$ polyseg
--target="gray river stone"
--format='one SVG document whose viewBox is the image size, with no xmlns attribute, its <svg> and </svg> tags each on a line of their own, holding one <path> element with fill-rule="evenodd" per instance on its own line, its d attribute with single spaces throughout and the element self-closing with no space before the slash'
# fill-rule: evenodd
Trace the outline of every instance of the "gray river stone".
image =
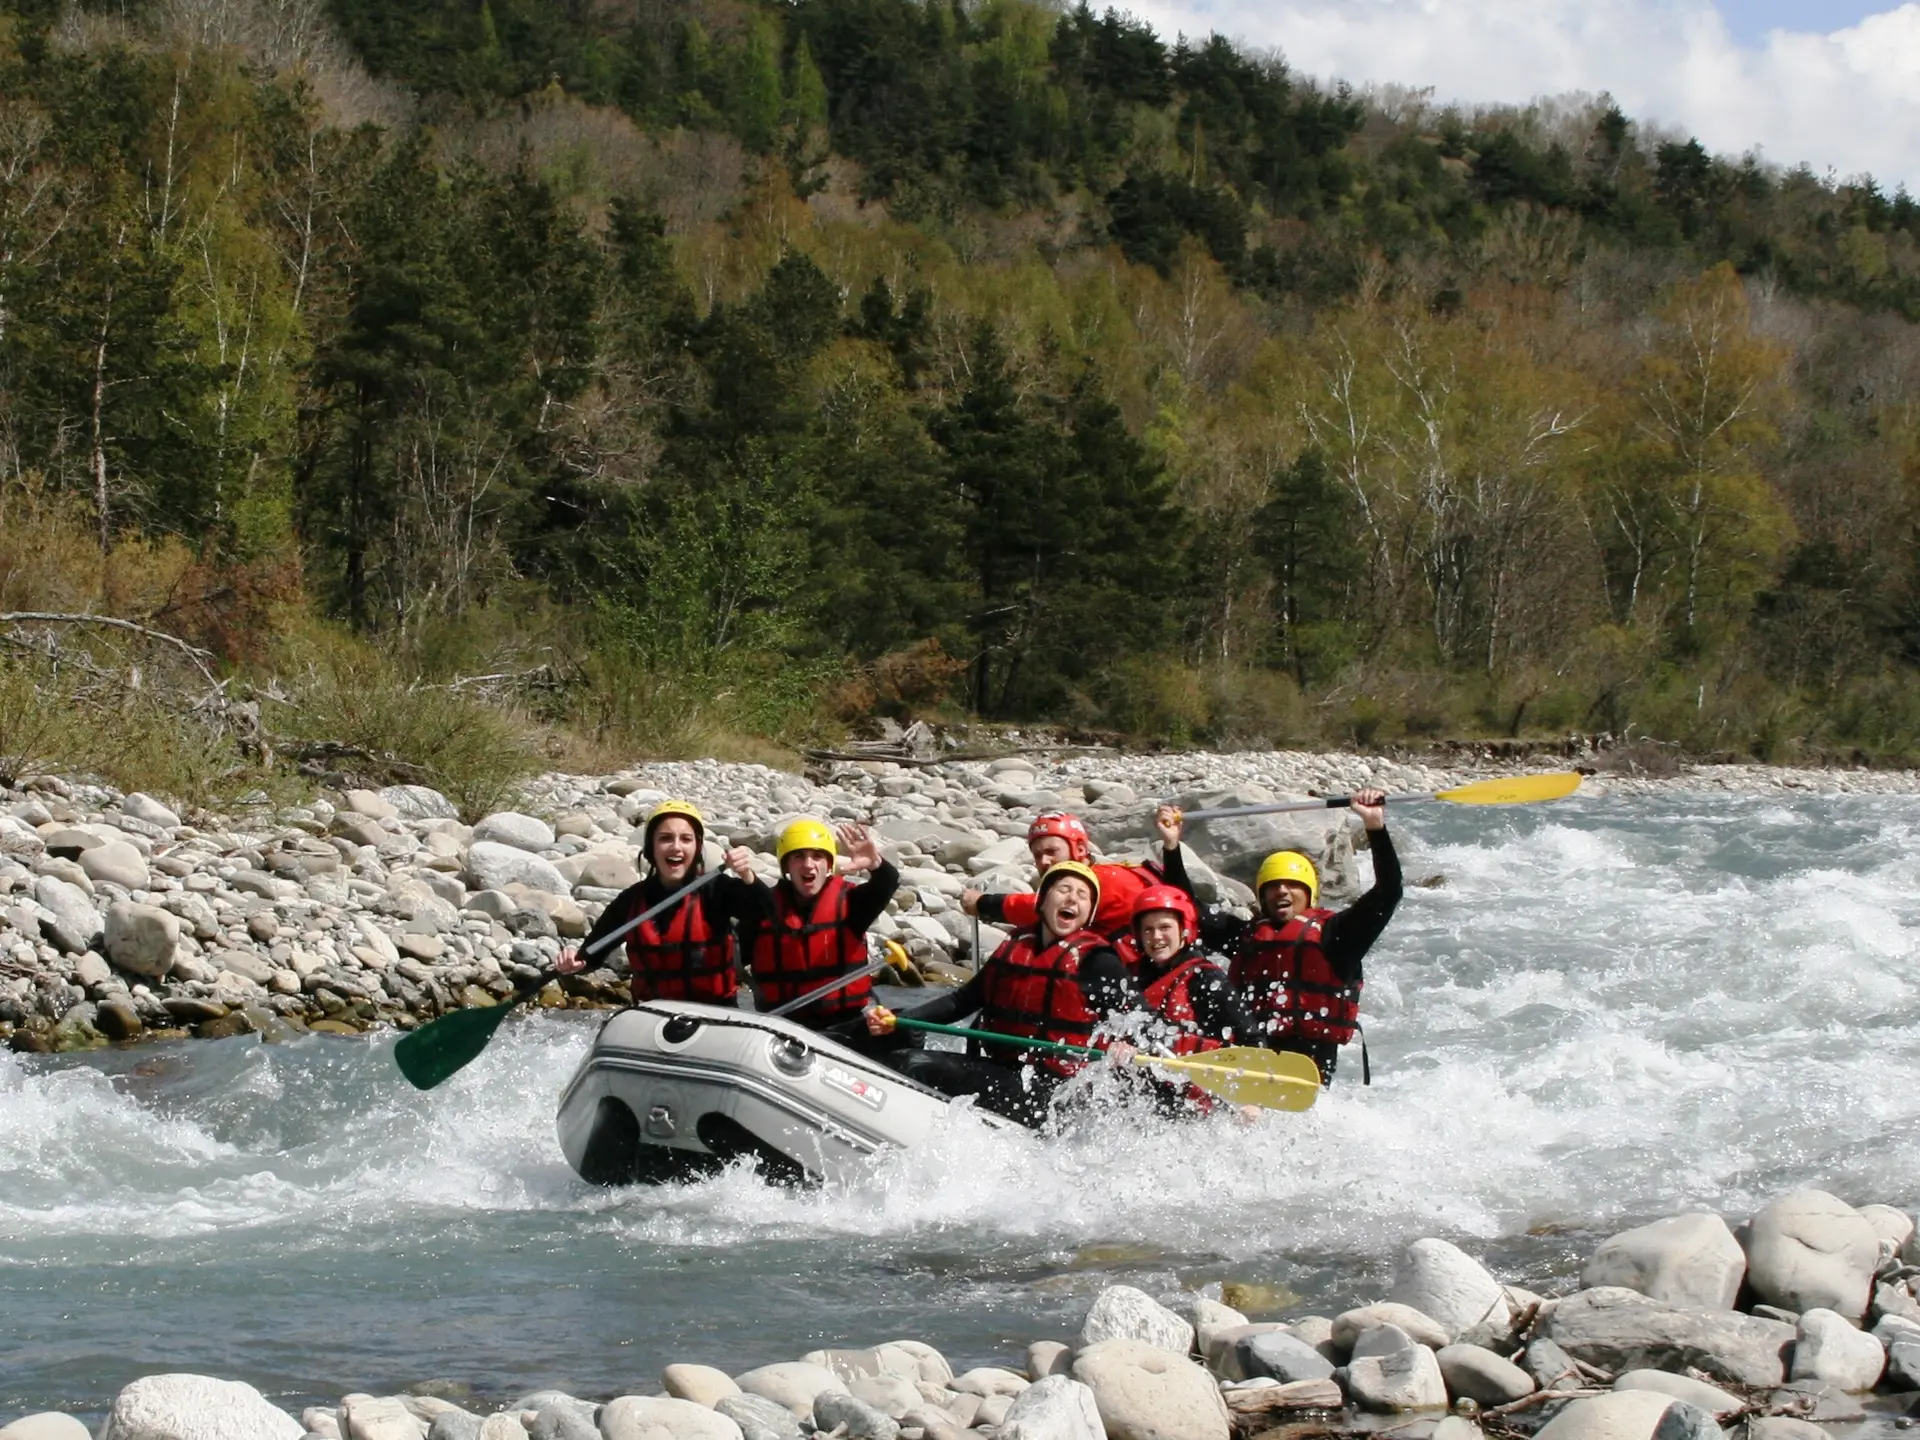
<svg viewBox="0 0 1920 1440">
<path fill-rule="evenodd" d="M 1810 1380 L 1831 1384 L 1844 1391 L 1857 1393 L 1871 1390 L 1880 1379 L 1887 1362 L 1887 1351 L 1876 1336 L 1862 1331 L 1834 1311 L 1814 1307 L 1800 1316 L 1789 1376 L 1792 1381 Z"/>
<path fill-rule="evenodd" d="M 49 875 L 37 877 L 34 886 L 34 899 L 46 913 L 40 920 L 41 929 L 47 940 L 63 952 L 77 954 L 92 948 L 102 935 L 103 921 L 91 898 L 77 886 Z"/>
<path fill-rule="evenodd" d="M 742 1393 L 722 1398 L 713 1406 L 716 1413 L 734 1422 L 741 1432 L 743 1440 L 802 1440 L 803 1432 L 800 1420 L 786 1407 L 761 1396 Z"/>
<path fill-rule="evenodd" d="M 92 1434 L 82 1422 L 70 1416 L 55 1412 L 42 1412 L 24 1416 L 0 1428 L 0 1440 L 92 1440 Z"/>
<path fill-rule="evenodd" d="M 467 855 L 467 870 L 471 889 L 505 891 L 509 885 L 517 884 L 556 895 L 569 896 L 573 887 L 551 863 L 523 849 L 501 843 L 480 841 L 470 845 Z"/>
<path fill-rule="evenodd" d="M 1037 1381 L 1016 1397 L 994 1433 L 997 1440 L 1110 1440 L 1091 1388 L 1065 1375 L 1053 1375 Z"/>
<path fill-rule="evenodd" d="M 553 830 L 543 819 L 515 812 L 498 812 L 483 819 L 473 828 L 472 839 L 474 843 L 499 843 L 532 853 L 554 848 L 556 838 Z"/>
<path fill-rule="evenodd" d="M 1537 1433 L 1536 1440 L 1653 1440 L 1668 1411 L 1676 1402 L 1666 1395 L 1644 1390 L 1628 1390 L 1571 1400 Z"/>
<path fill-rule="evenodd" d="M 803 1362 L 784 1362 L 759 1367 L 733 1377 L 741 1391 L 768 1399 L 784 1406 L 800 1419 L 811 1420 L 815 1398 L 825 1391 L 844 1390 L 844 1385 L 832 1371 L 822 1366 Z"/>
<path fill-rule="evenodd" d="M 479 1440 L 484 1423 L 483 1417 L 456 1409 L 443 1412 L 435 1417 L 429 1426 L 426 1440 Z"/>
<path fill-rule="evenodd" d="M 1363 1409 L 1383 1413 L 1441 1408 L 1447 1404 L 1447 1389 L 1434 1351 L 1423 1344 L 1412 1343 L 1385 1353 L 1361 1356 L 1348 1363 L 1346 1388 L 1351 1399 Z"/>
<path fill-rule="evenodd" d="M 104 924 L 104 945 L 108 956 L 120 969 L 149 978 L 164 978 L 173 970 L 179 942 L 179 920 L 169 912 L 156 906 L 118 900 L 107 908 Z"/>
<path fill-rule="evenodd" d="M 1112 1339 L 1134 1339 L 1183 1356 L 1192 1350 L 1195 1330 L 1191 1324 L 1133 1286 L 1109 1286 L 1097 1297 L 1081 1328 L 1082 1343 L 1089 1346 Z"/>
<path fill-rule="evenodd" d="M 1612 1388 L 1617 1391 L 1632 1390 L 1651 1391 L 1680 1400 L 1715 1417 L 1730 1415 L 1744 1407 L 1741 1399 L 1718 1386 L 1686 1376 L 1649 1369 L 1636 1369 L 1624 1373 L 1615 1380 Z"/>
<path fill-rule="evenodd" d="M 1737 1313 L 1674 1307 L 1618 1286 L 1584 1290 L 1559 1301 L 1542 1328 L 1545 1338 L 1551 1339 L 1572 1357 L 1615 1373 L 1636 1368 L 1680 1371 L 1691 1367 L 1733 1383 L 1754 1386 L 1778 1385 L 1785 1379 L 1785 1352 L 1795 1339 L 1793 1327 Z"/>
<path fill-rule="evenodd" d="M 1452 1344 L 1438 1351 L 1436 1357 L 1449 1394 L 1455 1398 L 1466 1397 L 1484 1406 L 1505 1404 L 1525 1397 L 1537 1388 L 1532 1377 L 1517 1365 L 1482 1347 L 1470 1344 Z"/>
<path fill-rule="evenodd" d="M 1582 1271 L 1584 1287 L 1622 1286 L 1675 1306 L 1731 1310 L 1746 1272 L 1746 1255 L 1720 1215 L 1702 1213 L 1672 1216 L 1613 1236 L 1603 1242 Z"/>
<path fill-rule="evenodd" d="M 601 1440 L 600 1432 L 594 1420 L 593 1408 L 576 1401 L 550 1403 L 536 1412 L 533 1422 L 527 1427 L 529 1440 Z"/>
<path fill-rule="evenodd" d="M 597 1440 L 657 1440 L 663 1433 L 675 1440 L 742 1440 L 742 1427 L 724 1414 L 693 1402 L 677 1398 L 624 1396 L 609 1402 L 600 1412 Z"/>
<path fill-rule="evenodd" d="M 1836 1196 L 1808 1188 L 1774 1199 L 1751 1219 L 1743 1238 L 1748 1258 L 1748 1279 L 1760 1299 L 1798 1312 L 1824 1307 L 1856 1322 L 1865 1316 L 1880 1252 L 1879 1239 L 1871 1224 Z"/>
<path fill-rule="evenodd" d="M 77 860 L 81 868 L 96 883 L 109 883 L 129 891 L 147 888 L 150 878 L 145 856 L 132 844 L 125 841 L 110 841 L 82 852 Z"/>
<path fill-rule="evenodd" d="M 815 1395 L 813 1402 L 813 1422 L 817 1429 L 824 1431 L 838 1430 L 849 1440 L 897 1440 L 900 1428 L 898 1422 L 875 1406 L 846 1391 L 830 1390 Z"/>
<path fill-rule="evenodd" d="M 1234 1342 L 1233 1354 L 1239 1378 L 1271 1377 L 1284 1383 L 1331 1377 L 1335 1367 L 1310 1344 L 1280 1329 L 1243 1336 Z"/>
<path fill-rule="evenodd" d="M 1505 1336 L 1510 1324 L 1505 1289 L 1479 1262 L 1446 1240 L 1427 1238 L 1414 1241 L 1404 1250 L 1396 1266 L 1389 1302 L 1404 1304 L 1433 1318 L 1448 1334 L 1449 1339 Z"/>
<path fill-rule="evenodd" d="M 1360 1335 L 1366 1330 L 1376 1326 L 1390 1324 L 1398 1326 L 1416 1341 L 1437 1350 L 1447 1344 L 1451 1338 L 1436 1320 L 1411 1307 L 1387 1301 L 1349 1310 L 1334 1318 L 1330 1338 L 1334 1348 L 1343 1353 L 1350 1352 Z"/>
</svg>

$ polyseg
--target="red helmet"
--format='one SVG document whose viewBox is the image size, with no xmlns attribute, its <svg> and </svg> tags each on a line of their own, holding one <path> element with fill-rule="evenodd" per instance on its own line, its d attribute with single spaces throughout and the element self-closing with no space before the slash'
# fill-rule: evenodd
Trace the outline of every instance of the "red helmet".
<svg viewBox="0 0 1920 1440">
<path fill-rule="evenodd" d="M 1069 845 L 1069 858 L 1085 863 L 1090 857 L 1090 837 L 1083 823 L 1076 817 L 1065 812 L 1051 811 L 1035 816 L 1026 835 L 1029 846 L 1040 839 L 1050 837 L 1063 839 Z"/>
<path fill-rule="evenodd" d="M 1130 920 L 1137 933 L 1138 922 L 1148 914 L 1156 912 L 1172 912 L 1181 922 L 1183 944 L 1192 944 L 1197 935 L 1198 923 L 1197 911 L 1192 900 L 1184 891 L 1170 885 L 1156 885 L 1143 890 L 1136 899 Z"/>
</svg>

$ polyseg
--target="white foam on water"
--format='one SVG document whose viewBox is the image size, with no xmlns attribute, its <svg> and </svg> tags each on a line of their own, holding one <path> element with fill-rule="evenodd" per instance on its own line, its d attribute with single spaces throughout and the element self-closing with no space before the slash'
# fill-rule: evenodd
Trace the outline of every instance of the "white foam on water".
<svg viewBox="0 0 1920 1440">
<path fill-rule="evenodd" d="M 1738 1216 L 1790 1185 L 1823 1184 L 1855 1202 L 1920 1200 L 1920 945 L 1920 805 L 1674 799 L 1584 803 L 1544 818 L 1404 822 L 1400 843 L 1410 878 L 1445 875 L 1439 889 L 1414 889 L 1373 958 L 1365 1012 L 1377 1083 L 1360 1087 L 1358 1049 L 1346 1051 L 1336 1085 L 1309 1114 L 1179 1124 L 1134 1113 L 1100 1115 L 1059 1137 L 992 1128 L 961 1109 L 919 1150 L 882 1157 L 852 1179 L 810 1191 L 771 1190 L 740 1169 L 695 1185 L 608 1193 L 582 1185 L 568 1171 L 554 1138 L 554 1100 L 592 1034 L 578 1019 L 516 1019 L 469 1070 L 424 1096 L 403 1085 L 381 1044 L 315 1038 L 281 1048 L 236 1041 L 171 1048 L 158 1078 L 129 1075 L 126 1057 L 75 1064 L 0 1055 L 0 1266 L 104 1263 L 91 1240 L 160 1241 L 216 1236 L 223 1256 L 257 1254 L 263 1267 L 301 1246 L 373 1251 L 409 1226 L 483 1265 L 495 1226 L 517 1216 L 549 1239 L 563 1274 L 569 1248 L 592 1240 L 639 1253 L 691 1251 L 750 1266 L 759 1249 L 801 1246 L 814 1267 L 870 1251 L 963 1256 L 962 1270 L 1065 1266 L 1085 1247 L 1122 1246 L 1164 1271 L 1219 1264 L 1243 1273 L 1325 1262 L 1381 1267 L 1400 1243 L 1421 1233 L 1507 1243 L 1540 1226 L 1603 1229 L 1700 1204 Z"/>
</svg>

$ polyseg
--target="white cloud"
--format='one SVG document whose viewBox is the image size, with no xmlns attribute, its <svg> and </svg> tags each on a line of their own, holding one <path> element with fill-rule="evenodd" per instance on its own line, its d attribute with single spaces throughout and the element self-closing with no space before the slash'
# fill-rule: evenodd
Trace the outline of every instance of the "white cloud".
<svg viewBox="0 0 1920 1440">
<path fill-rule="evenodd" d="M 1431 86 L 1441 101 L 1518 103 L 1567 92 L 1609 92 L 1629 115 L 1692 133 L 1716 153 L 1741 154 L 1757 147 L 1768 161 L 1848 174 L 1871 173 L 1889 191 L 1898 182 L 1920 192 L 1920 3 L 1907 3 L 1822 35 L 1774 30 L 1758 48 L 1737 42 L 1716 7 L 1702 0 L 1177 0 L 1120 2 L 1170 39 L 1180 31 L 1197 38 L 1213 30 L 1255 46 L 1278 48 L 1297 72 L 1365 84 Z"/>
</svg>

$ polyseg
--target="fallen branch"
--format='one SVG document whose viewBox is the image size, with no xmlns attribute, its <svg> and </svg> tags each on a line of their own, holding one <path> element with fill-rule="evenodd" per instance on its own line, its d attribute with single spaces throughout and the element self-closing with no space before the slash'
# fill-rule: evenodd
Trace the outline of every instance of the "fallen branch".
<svg viewBox="0 0 1920 1440">
<path fill-rule="evenodd" d="M 39 612 L 0 612 L 0 623 L 42 623 L 98 626 L 122 630 L 171 646 L 190 659 L 210 684 L 217 687 L 219 683 L 211 670 L 211 663 L 215 658 L 211 652 L 195 646 L 177 636 L 116 617 L 85 613 Z"/>
</svg>

